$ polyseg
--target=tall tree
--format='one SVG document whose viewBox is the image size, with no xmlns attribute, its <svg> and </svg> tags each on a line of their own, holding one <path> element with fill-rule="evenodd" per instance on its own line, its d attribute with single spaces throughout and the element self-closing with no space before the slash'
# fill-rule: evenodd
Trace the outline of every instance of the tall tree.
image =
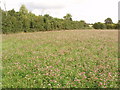
<svg viewBox="0 0 120 90">
<path fill-rule="evenodd" d="M 22 5 L 20 8 L 19 13 L 20 11 L 20 13 L 25 15 L 28 14 L 28 11 L 25 5 Z"/>
<path fill-rule="evenodd" d="M 72 21 L 72 15 L 68 13 L 67 15 L 66 13 L 66 16 L 62 17 L 66 20 L 68 20 Z"/>
<path fill-rule="evenodd" d="M 111 18 L 107 18 L 106 20 L 105 18 L 105 24 L 112 24 L 113 22 Z"/>
<path fill-rule="evenodd" d="M 22 5 L 20 8 L 19 12 L 20 16 L 20 21 L 21 21 L 23 25 L 22 24 L 23 30 L 25 32 L 29 31 L 30 25 L 30 20 L 28 11 L 25 5 Z"/>
</svg>

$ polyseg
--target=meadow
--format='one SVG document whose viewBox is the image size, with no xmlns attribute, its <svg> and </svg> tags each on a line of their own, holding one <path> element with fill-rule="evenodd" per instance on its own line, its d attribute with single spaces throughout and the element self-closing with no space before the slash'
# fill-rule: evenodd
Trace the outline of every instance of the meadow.
<svg viewBox="0 0 120 90">
<path fill-rule="evenodd" d="M 44 32 L 22 33 L 18 33 L 14 34 L 2 35 L 2 72 L 2 87 L 5 88 L 118 88 L 118 30 L 70 30 L 66 31 L 52 31 Z"/>
</svg>

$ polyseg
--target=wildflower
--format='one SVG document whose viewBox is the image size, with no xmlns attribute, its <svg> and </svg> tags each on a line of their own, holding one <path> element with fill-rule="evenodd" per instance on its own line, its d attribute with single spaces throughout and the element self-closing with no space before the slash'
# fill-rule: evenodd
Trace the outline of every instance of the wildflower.
<svg viewBox="0 0 120 90">
<path fill-rule="evenodd" d="M 75 86 L 77 85 L 72 85 Z"/>
<path fill-rule="evenodd" d="M 81 81 L 77 79 L 75 80 L 73 81 Z"/>
<path fill-rule="evenodd" d="M 102 85 L 102 82 L 99 82 L 99 85 Z"/>
<path fill-rule="evenodd" d="M 49 83 L 48 85 L 50 86 L 52 84 Z"/>
<path fill-rule="evenodd" d="M 47 75 L 49 75 L 49 73 L 44 74 Z"/>
<path fill-rule="evenodd" d="M 85 75 L 84 78 L 87 78 Z"/>
<path fill-rule="evenodd" d="M 109 71 L 108 76 L 111 77 L 111 73 Z"/>
<path fill-rule="evenodd" d="M 96 79 L 99 79 L 95 77 L 94 79 L 98 80 Z"/>
<path fill-rule="evenodd" d="M 53 66 L 48 67 L 51 68 L 53 68 Z"/>
</svg>

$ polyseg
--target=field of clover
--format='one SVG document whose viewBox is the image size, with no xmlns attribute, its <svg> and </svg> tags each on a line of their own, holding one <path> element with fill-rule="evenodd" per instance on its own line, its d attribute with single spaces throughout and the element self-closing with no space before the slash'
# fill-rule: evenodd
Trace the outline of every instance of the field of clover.
<svg viewBox="0 0 120 90">
<path fill-rule="evenodd" d="M 5 33 L 2 37 L 2 87 L 5 88 L 118 88 L 118 31 L 112 30 L 78 30 L 71 30 L 67 31 L 53 31 L 43 32 L 23 33 L 11 34 L 5 35 Z"/>
</svg>

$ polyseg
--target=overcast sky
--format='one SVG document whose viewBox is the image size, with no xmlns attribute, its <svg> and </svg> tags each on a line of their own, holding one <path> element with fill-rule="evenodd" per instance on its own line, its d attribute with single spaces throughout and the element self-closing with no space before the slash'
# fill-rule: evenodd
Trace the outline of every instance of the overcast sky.
<svg viewBox="0 0 120 90">
<path fill-rule="evenodd" d="M 13 8 L 17 11 L 18 11 L 21 5 L 24 4 L 25 4 L 29 11 L 31 11 L 37 15 L 41 15 L 41 14 L 43 15 L 47 13 L 48 14 L 54 17 L 62 18 L 64 18 L 62 17 L 66 15 L 66 13 L 70 13 L 73 17 L 72 16 L 73 20 L 84 20 L 88 23 L 100 22 L 104 22 L 104 20 L 108 17 L 112 18 L 113 22 L 115 22 L 116 23 L 118 19 L 118 4 L 119 0 L 2 0 L 2 1 L 1 5 L 0 5 L 3 10 L 4 8 L 3 2 L 4 3 L 6 3 L 6 9 L 9 10 L 13 9 Z"/>
</svg>

